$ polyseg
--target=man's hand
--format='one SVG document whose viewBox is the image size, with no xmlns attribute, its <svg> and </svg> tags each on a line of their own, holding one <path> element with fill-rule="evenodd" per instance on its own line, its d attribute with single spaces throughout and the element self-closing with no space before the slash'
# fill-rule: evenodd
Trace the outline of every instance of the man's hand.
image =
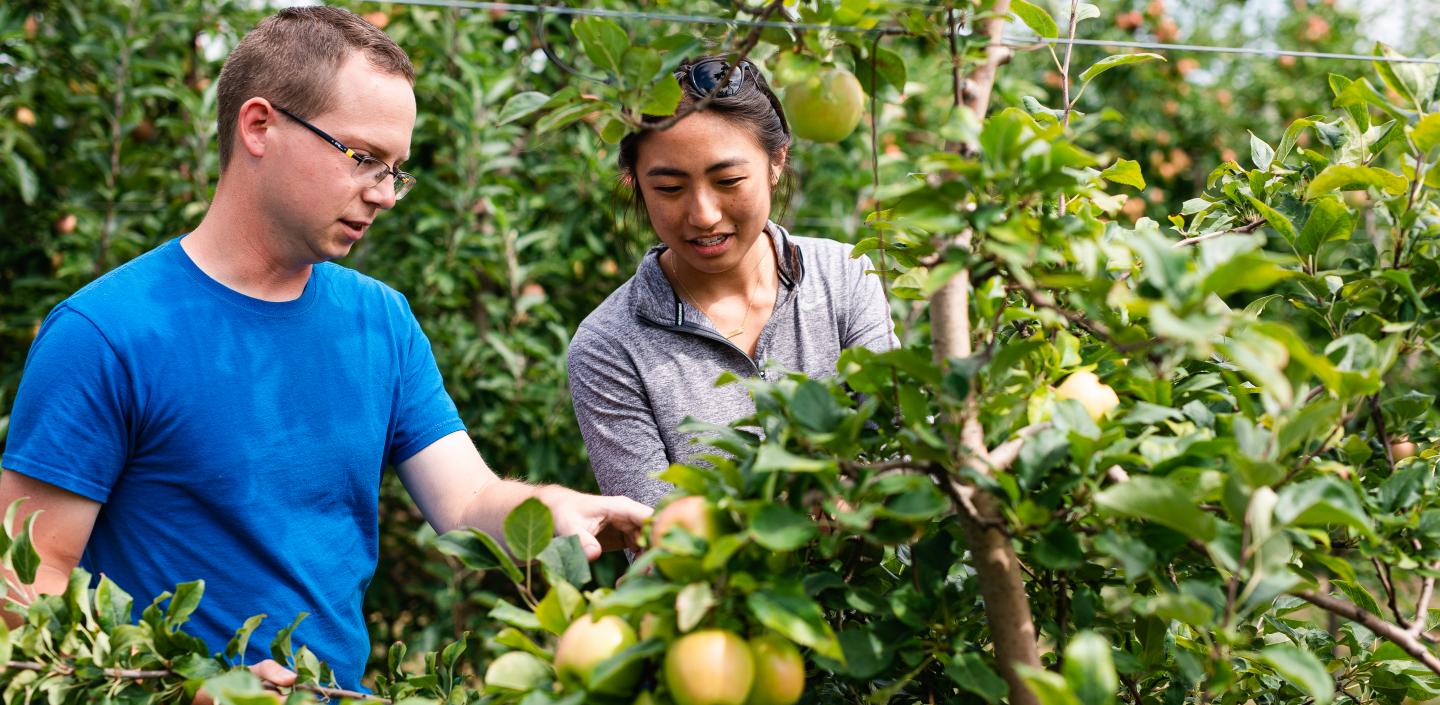
<svg viewBox="0 0 1440 705">
<path fill-rule="evenodd" d="M 536 496 L 551 510 L 556 536 L 576 535 L 588 560 L 596 560 L 602 552 L 626 548 L 637 549 L 645 520 L 653 514 L 653 509 L 628 497 L 589 495 L 558 486 L 545 486 L 538 489 Z"/>
<path fill-rule="evenodd" d="M 280 665 L 277 661 L 270 658 L 249 666 L 249 670 L 256 676 L 267 683 L 283 687 L 288 687 L 294 685 L 296 678 L 296 674 Z M 193 705 L 213 705 L 214 699 L 202 689 L 197 692 L 193 701 Z"/>
</svg>

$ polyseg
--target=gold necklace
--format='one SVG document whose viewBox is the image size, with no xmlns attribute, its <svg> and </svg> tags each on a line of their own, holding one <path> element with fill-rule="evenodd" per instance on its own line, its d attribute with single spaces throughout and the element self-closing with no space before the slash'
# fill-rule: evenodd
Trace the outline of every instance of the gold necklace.
<svg viewBox="0 0 1440 705">
<path fill-rule="evenodd" d="M 753 303 L 754 292 L 760 288 L 760 268 L 764 258 L 762 254 L 754 269 L 756 285 L 746 296 L 746 307 L 739 327 L 729 334 L 721 334 L 728 340 L 732 339 L 743 334 L 745 330 Z M 691 295 L 679 274 L 676 265 L 672 262 L 670 270 L 676 284 L 678 284 L 685 299 L 698 310 L 705 314 L 714 324 L 714 318 L 699 304 L 697 299 Z"/>
</svg>

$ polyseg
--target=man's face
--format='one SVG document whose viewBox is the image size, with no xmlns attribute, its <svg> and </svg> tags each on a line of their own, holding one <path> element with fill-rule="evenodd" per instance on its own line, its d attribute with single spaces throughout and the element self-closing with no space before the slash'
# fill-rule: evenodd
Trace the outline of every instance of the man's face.
<svg viewBox="0 0 1440 705">
<path fill-rule="evenodd" d="M 282 244 L 288 254 L 307 264 L 344 257 L 363 236 L 380 211 L 395 205 L 393 182 L 388 176 L 377 185 L 354 178 L 357 162 L 296 121 L 277 115 L 274 150 L 266 161 L 265 213 L 285 240 Z M 412 87 L 403 77 L 378 71 L 357 51 L 343 64 L 334 79 L 335 103 L 332 109 L 308 120 L 358 154 L 369 155 L 397 169 L 409 155 L 411 135 L 417 113 Z"/>
</svg>

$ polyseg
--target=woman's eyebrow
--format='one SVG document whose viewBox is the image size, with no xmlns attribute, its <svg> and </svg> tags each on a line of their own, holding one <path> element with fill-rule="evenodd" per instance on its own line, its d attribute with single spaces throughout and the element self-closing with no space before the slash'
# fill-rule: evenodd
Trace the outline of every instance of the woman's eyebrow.
<svg viewBox="0 0 1440 705">
<path fill-rule="evenodd" d="M 652 168 L 646 172 L 646 176 L 667 176 L 684 177 L 690 175 L 685 171 L 674 167 L 658 166 Z M 705 169 L 705 173 L 710 173 L 738 166 L 742 166 L 748 164 L 748 160 L 741 158 L 736 158 L 715 163 Z"/>
</svg>

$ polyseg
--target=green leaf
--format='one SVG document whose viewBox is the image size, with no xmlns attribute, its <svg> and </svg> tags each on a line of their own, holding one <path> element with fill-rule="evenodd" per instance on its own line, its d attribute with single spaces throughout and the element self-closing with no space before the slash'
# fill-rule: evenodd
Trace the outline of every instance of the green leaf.
<svg viewBox="0 0 1440 705">
<path fill-rule="evenodd" d="M 837 636 L 845 656 L 846 666 L 844 673 L 854 679 L 869 680 L 889 666 L 893 658 L 893 651 L 868 624 L 857 627 L 853 626 L 841 631 Z"/>
<path fill-rule="evenodd" d="M 678 591 L 678 586 L 662 580 L 642 575 L 637 576 L 632 574 L 617 589 L 594 601 L 594 605 L 597 609 L 604 610 L 619 608 L 627 608 L 631 609 L 649 607 Z"/>
<path fill-rule="evenodd" d="M 245 665 L 245 655 L 248 648 L 248 643 L 254 632 L 267 616 L 266 614 L 258 614 L 250 617 L 236 630 L 234 635 L 227 645 L 224 651 L 225 656 L 233 663 L 239 665 Z"/>
<path fill-rule="evenodd" d="M 1059 674 L 1037 668 L 1021 665 L 1017 665 L 1016 671 L 1029 689 L 1042 705 L 1083 705 L 1065 679 Z"/>
<path fill-rule="evenodd" d="M 1437 74 L 1440 74 L 1440 69 L 1432 64 L 1385 61 L 1375 61 L 1371 63 L 1386 86 L 1405 99 L 1417 110 L 1422 110 L 1435 91 Z M 1402 59 L 1406 57 L 1385 44 L 1377 42 L 1373 52 L 1375 56 L 1390 59 Z"/>
<path fill-rule="evenodd" d="M 1306 190 L 1306 199 L 1312 199 L 1337 190 L 1358 190 L 1375 187 L 1394 195 L 1403 194 L 1409 183 L 1404 177 L 1377 167 L 1337 164 L 1332 164 L 1319 173 L 1311 182 Z"/>
<path fill-rule="evenodd" d="M 656 77 L 662 66 L 662 59 L 659 52 L 649 47 L 632 46 L 626 50 L 622 61 L 623 71 L 622 76 L 625 87 L 641 87 L 649 85 Z"/>
<path fill-rule="evenodd" d="M 817 459 L 800 456 L 790 453 L 783 448 L 773 443 L 768 443 L 760 447 L 751 472 L 761 473 L 776 472 L 799 473 L 811 473 L 833 471 L 837 468 L 834 460 Z"/>
<path fill-rule="evenodd" d="M 11 151 L 6 155 L 9 162 L 20 193 L 21 201 L 27 205 L 31 205 L 38 194 L 39 187 L 36 175 L 26 160 L 15 151 Z"/>
<path fill-rule="evenodd" d="M 807 545 L 817 534 L 816 523 L 809 517 L 784 505 L 770 503 L 761 508 L 754 518 L 749 531 L 756 543 L 773 551 L 792 551 Z"/>
<path fill-rule="evenodd" d="M 703 620 L 705 615 L 718 603 L 708 582 L 694 582 L 682 588 L 676 599 L 677 626 L 680 632 L 687 632 L 694 628 Z"/>
<path fill-rule="evenodd" d="M 308 612 L 303 611 L 298 614 L 293 622 L 278 631 L 271 643 L 270 650 L 273 659 L 283 666 L 290 667 L 294 660 L 294 651 L 292 641 L 293 632 L 305 618 L 309 616 Z"/>
<path fill-rule="evenodd" d="M 1158 54 L 1150 53 L 1130 53 L 1109 56 L 1093 64 L 1080 75 L 1082 81 L 1089 82 L 1102 73 L 1118 66 L 1147 62 L 1156 60 L 1167 61 L 1164 57 Z"/>
<path fill-rule="evenodd" d="M 536 689 L 550 679 L 550 666 L 538 657 L 524 651 L 511 651 L 500 655 L 491 662 L 485 673 L 484 680 L 486 692 L 505 691 L 515 691 L 526 692 Z"/>
<path fill-rule="evenodd" d="M 1246 195 L 1247 199 L 1272 228 L 1282 235 L 1286 241 L 1293 246 L 1299 236 L 1292 222 L 1285 216 L 1253 196 Z"/>
<path fill-rule="evenodd" d="M 519 504 L 507 517 L 504 523 L 504 532 L 507 545 L 516 559 L 521 562 L 533 560 L 549 545 L 554 535 L 554 527 L 552 515 L 548 507 L 537 499 L 532 497 Z"/>
<path fill-rule="evenodd" d="M 824 384 L 810 379 L 806 379 L 799 382 L 789 404 L 790 413 L 801 426 L 818 433 L 833 432 L 842 419 L 843 413 L 840 407 Z"/>
<path fill-rule="evenodd" d="M 615 22 L 607 18 L 587 16 L 575 20 L 572 26 L 574 33 L 588 57 L 598 66 L 618 75 L 622 71 L 624 54 L 630 45 L 630 40 L 624 30 Z"/>
<path fill-rule="evenodd" d="M 465 528 L 451 531 L 436 538 L 433 543 L 441 553 L 457 558 L 464 565 L 472 570 L 487 570 L 499 567 L 516 584 L 524 582 L 524 577 L 509 555 L 493 538 L 479 529 Z"/>
<path fill-rule="evenodd" d="M 1433 113 L 1423 116 L 1411 130 L 1411 138 L 1418 151 L 1423 155 L 1428 154 L 1436 145 L 1440 145 L 1440 113 Z"/>
<path fill-rule="evenodd" d="M 538 110 L 550 100 L 550 96 L 534 91 L 526 91 L 514 95 L 509 98 L 497 116 L 496 125 L 504 125 L 527 116 Z"/>
<path fill-rule="evenodd" d="M 94 592 L 94 605 L 97 622 L 102 629 L 111 630 L 120 625 L 130 623 L 133 603 L 133 598 L 106 576 L 102 574 L 99 582 Z"/>
<path fill-rule="evenodd" d="M 1264 171 L 1268 171 L 1275 157 L 1276 151 L 1252 132 L 1250 134 L 1251 158 L 1257 169 Z"/>
<path fill-rule="evenodd" d="M 802 595 L 784 594 L 768 590 L 761 590 L 747 596 L 746 603 L 751 615 L 763 625 L 799 644 L 810 647 L 823 656 L 844 663 L 844 656 L 835 635 L 826 621 L 820 607 L 811 599 Z"/>
<path fill-rule="evenodd" d="M 25 585 L 33 585 L 40 563 L 40 557 L 33 544 L 31 537 L 34 523 L 42 511 L 38 510 L 28 516 L 21 531 L 14 538 L 7 555 L 11 568 L 20 582 Z"/>
<path fill-rule="evenodd" d="M 1353 229 L 1353 222 L 1349 210 L 1339 198 L 1328 197 L 1317 200 L 1295 243 L 1297 252 L 1304 256 L 1316 254 L 1323 243 L 1333 240 L 1341 240 L 1348 239 Z"/>
<path fill-rule="evenodd" d="M 235 669 L 208 679 L 204 682 L 203 689 L 216 701 L 217 705 L 224 705 L 237 703 L 266 702 L 275 703 L 275 696 L 265 689 L 259 678 L 246 669 Z M 249 700 L 255 696 L 266 697 L 265 701 Z"/>
<path fill-rule="evenodd" d="M 1310 652 L 1288 644 L 1277 644 L 1265 648 L 1261 653 L 1261 659 L 1313 700 L 1316 705 L 1330 705 L 1334 699 L 1334 681 L 1319 659 Z"/>
<path fill-rule="evenodd" d="M 1137 161 L 1124 159 L 1118 159 L 1110 167 L 1101 172 L 1101 177 L 1111 182 L 1131 186 L 1140 190 L 1145 189 L 1146 184 Z"/>
<path fill-rule="evenodd" d="M 543 629 L 557 635 L 562 634 L 569 625 L 577 609 L 585 601 L 577 589 L 568 583 L 563 581 L 554 583 L 549 591 L 536 607 L 534 614 L 537 621 Z"/>
<path fill-rule="evenodd" d="M 213 677 L 226 671 L 220 663 L 213 659 L 196 653 L 189 653 L 181 656 L 172 662 L 170 669 L 187 680 L 192 679 L 203 679 Z"/>
<path fill-rule="evenodd" d="M 1059 34 L 1059 28 L 1057 24 L 1047 11 L 1038 6 L 1022 0 L 1012 0 L 1010 10 L 1033 31 L 1039 36 L 1047 38 L 1057 38 Z"/>
<path fill-rule="evenodd" d="M 1215 520 L 1211 515 L 1200 509 L 1191 493 L 1168 479 L 1142 475 L 1111 487 L 1096 496 L 1095 501 L 1101 508 L 1110 512 L 1134 517 L 1158 523 L 1201 541 L 1208 541 L 1214 538 L 1216 530 Z"/>
<path fill-rule="evenodd" d="M 1092 631 L 1087 631 L 1079 634 L 1065 647 L 1063 673 L 1065 680 L 1076 694 L 1083 705 L 1108 705 L 1114 702 L 1120 684 L 1113 659 L 1111 643 L 1102 636 Z"/>
<path fill-rule="evenodd" d="M 198 606 L 204 591 L 205 582 L 202 580 L 178 584 L 167 608 L 165 615 L 166 626 L 173 631 L 186 622 Z"/>
<path fill-rule="evenodd" d="M 589 689 L 595 693 L 618 695 L 632 692 L 637 675 L 641 671 L 643 662 L 664 652 L 667 644 L 657 639 L 651 639 L 631 646 L 597 664 L 589 676 Z"/>
<path fill-rule="evenodd" d="M 515 649 L 523 650 L 539 657 L 548 659 L 550 655 L 536 644 L 532 639 L 523 632 L 513 627 L 506 627 L 497 634 L 495 638 L 496 643 Z"/>
<path fill-rule="evenodd" d="M 981 654 L 972 652 L 956 653 L 945 665 L 945 672 L 952 681 L 962 689 L 979 696 L 991 705 L 1000 705 L 1009 692 L 1009 686 L 986 661 Z"/>
<path fill-rule="evenodd" d="M 1350 486 L 1331 476 L 1324 476 L 1296 484 L 1288 485 L 1279 491 L 1279 497 L 1275 512 L 1275 519 L 1281 524 L 1299 526 L 1326 526 L 1338 524 L 1348 526 L 1367 536 L 1375 536 L 1370 520 L 1361 503 Z"/>
<path fill-rule="evenodd" d="M 499 600 L 489 613 L 490 617 L 520 629 L 534 631 L 543 629 L 538 616 L 532 612 L 520 608 L 504 600 Z"/>
<path fill-rule="evenodd" d="M 577 587 L 581 587 L 589 583 L 592 578 L 589 562 L 585 555 L 577 536 L 568 535 L 555 538 L 538 554 L 537 558 L 544 568 L 550 581 L 563 580 Z"/>
<path fill-rule="evenodd" d="M 667 75 L 662 77 L 650 87 L 640 108 L 640 112 L 645 115 L 668 116 L 675 113 L 683 96 L 682 90 L 677 80 L 673 76 Z"/>
<path fill-rule="evenodd" d="M 534 128 L 536 133 L 543 134 L 563 128 L 590 113 L 600 110 L 607 105 L 599 101 L 582 98 L 557 108 L 537 121 Z"/>
</svg>

